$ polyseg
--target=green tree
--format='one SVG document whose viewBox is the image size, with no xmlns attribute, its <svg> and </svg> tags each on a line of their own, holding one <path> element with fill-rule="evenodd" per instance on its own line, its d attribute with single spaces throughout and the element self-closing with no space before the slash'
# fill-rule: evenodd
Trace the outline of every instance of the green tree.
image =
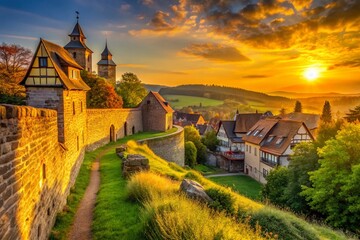
<svg viewBox="0 0 360 240">
<path fill-rule="evenodd" d="M 219 140 L 217 138 L 216 132 L 214 131 L 210 131 L 206 132 L 204 137 L 201 140 L 202 142 L 209 150 L 214 151 L 216 150 L 218 143 L 219 145 Z"/>
<path fill-rule="evenodd" d="M 348 110 L 351 112 L 347 113 L 346 112 L 346 116 L 345 119 L 349 122 L 351 122 L 360 121 L 360 104 L 353 109 Z"/>
<path fill-rule="evenodd" d="M 117 86 L 117 92 L 122 98 L 124 102 L 124 107 L 130 108 L 131 107 L 135 107 L 139 105 L 143 99 L 147 94 L 147 91 L 144 86 L 138 78 L 134 73 L 125 73 L 122 75 L 122 79 L 120 82 Z"/>
<path fill-rule="evenodd" d="M 0 46 L 0 103 L 20 104 L 24 104 L 25 96 L 25 88 L 18 84 L 23 78 L 26 72 L 28 66 L 30 62 L 32 54 L 30 50 L 23 47 L 19 45 L 2 43 Z"/>
<path fill-rule="evenodd" d="M 185 142 L 185 164 L 192 168 L 196 165 L 197 151 L 196 147 L 192 141 L 189 141 Z"/>
<path fill-rule="evenodd" d="M 193 142 L 196 147 L 197 151 L 197 162 L 200 163 L 205 163 L 207 158 L 206 147 L 201 141 L 201 137 L 198 131 L 195 127 L 191 126 L 187 126 L 184 128 L 185 142 L 188 141 L 189 141 Z"/>
<path fill-rule="evenodd" d="M 296 101 L 294 109 L 294 113 L 295 112 L 301 113 L 302 111 L 302 105 L 300 101 Z"/>
<path fill-rule="evenodd" d="M 347 229 L 354 232 L 360 233 L 358 226 L 360 219 L 360 202 L 359 197 L 360 189 L 358 180 L 360 175 L 360 124 L 347 124 L 343 129 L 338 132 L 335 139 L 331 139 L 326 142 L 325 146 L 318 151 L 321 159 L 319 160 L 320 166 L 318 170 L 309 173 L 310 175 L 311 187 L 303 187 L 303 196 L 305 196 L 311 208 L 325 215 L 327 222 L 333 226 L 339 228 Z"/>
<path fill-rule="evenodd" d="M 268 200 L 275 205 L 282 206 L 286 205 L 286 200 L 284 197 L 284 195 L 289 176 L 288 175 L 288 168 L 279 166 L 272 170 L 266 178 L 267 182 L 263 187 L 261 191 L 262 197 Z"/>
<path fill-rule="evenodd" d="M 330 101 L 325 101 L 322 112 L 321 119 L 323 122 L 328 123 L 332 122 L 332 119 L 331 106 L 329 102 Z"/>
<path fill-rule="evenodd" d="M 341 128 L 344 124 L 344 122 L 342 119 L 338 119 L 338 120 L 330 122 L 321 122 L 319 126 L 319 129 L 317 134 L 316 143 L 317 147 L 322 147 L 324 146 L 326 141 L 330 139 L 335 137 L 337 133 Z"/>
<path fill-rule="evenodd" d="M 122 108 L 123 103 L 121 97 L 117 95 L 114 88 L 112 84 L 109 83 L 104 79 L 92 74 L 85 71 L 81 71 L 81 76 L 85 83 L 92 89 L 87 92 L 87 108 Z"/>
<path fill-rule="evenodd" d="M 304 196 L 300 195 L 302 191 L 302 186 L 306 186 L 310 187 L 311 185 L 308 172 L 317 170 L 319 166 L 318 161 L 317 146 L 312 142 L 302 142 L 295 147 L 294 152 L 289 162 L 288 171 L 288 180 L 284 196 L 286 200 L 286 205 L 291 209 L 296 212 L 301 213 L 310 213 L 310 209 Z"/>
</svg>

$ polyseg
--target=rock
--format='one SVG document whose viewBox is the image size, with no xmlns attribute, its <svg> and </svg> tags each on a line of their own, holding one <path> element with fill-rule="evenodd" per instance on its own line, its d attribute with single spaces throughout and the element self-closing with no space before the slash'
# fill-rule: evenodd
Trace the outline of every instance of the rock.
<svg viewBox="0 0 360 240">
<path fill-rule="evenodd" d="M 206 193 L 202 185 L 195 181 L 187 179 L 184 179 L 181 184 L 180 186 L 180 190 L 182 191 L 190 198 L 198 200 L 202 202 L 208 203 L 213 201 Z"/>
<path fill-rule="evenodd" d="M 140 171 L 148 171 L 150 168 L 148 159 L 142 155 L 138 154 L 128 154 L 126 158 L 123 162 L 122 171 L 124 177 L 127 178 L 133 174 Z"/>
<path fill-rule="evenodd" d="M 125 145 L 121 145 L 121 146 L 116 148 L 116 153 L 118 154 L 126 151 L 127 150 L 127 146 Z"/>
</svg>

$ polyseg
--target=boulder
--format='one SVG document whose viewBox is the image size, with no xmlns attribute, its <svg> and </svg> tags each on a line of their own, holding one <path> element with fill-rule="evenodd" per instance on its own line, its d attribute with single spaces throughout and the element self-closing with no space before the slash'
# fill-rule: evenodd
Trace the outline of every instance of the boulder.
<svg viewBox="0 0 360 240">
<path fill-rule="evenodd" d="M 213 201 L 206 193 L 202 185 L 195 181 L 187 179 L 184 179 L 181 184 L 179 189 L 185 193 L 187 197 L 198 200 L 202 202 L 209 203 Z"/>
</svg>

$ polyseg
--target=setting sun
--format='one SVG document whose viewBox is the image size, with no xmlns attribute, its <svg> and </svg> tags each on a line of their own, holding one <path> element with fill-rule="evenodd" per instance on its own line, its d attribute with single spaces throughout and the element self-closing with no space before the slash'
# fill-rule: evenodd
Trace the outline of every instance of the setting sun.
<svg viewBox="0 0 360 240">
<path fill-rule="evenodd" d="M 304 76 L 308 81 L 312 81 L 316 80 L 319 76 L 319 74 L 320 70 L 318 68 L 310 67 L 312 68 L 307 68 L 304 72 Z"/>
</svg>

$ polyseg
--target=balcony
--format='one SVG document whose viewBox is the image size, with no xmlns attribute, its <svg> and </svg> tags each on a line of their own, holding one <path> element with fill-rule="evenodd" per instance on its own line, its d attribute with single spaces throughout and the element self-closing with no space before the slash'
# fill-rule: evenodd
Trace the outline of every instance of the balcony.
<svg viewBox="0 0 360 240">
<path fill-rule="evenodd" d="M 261 157 L 261 162 L 271 167 L 275 167 L 279 164 L 278 163 L 277 161 L 275 162 L 274 162 L 268 159 Z"/>
<path fill-rule="evenodd" d="M 230 160 L 244 160 L 245 158 L 245 153 L 243 152 L 239 152 L 228 151 L 224 152 L 219 153 L 224 157 Z"/>
</svg>

